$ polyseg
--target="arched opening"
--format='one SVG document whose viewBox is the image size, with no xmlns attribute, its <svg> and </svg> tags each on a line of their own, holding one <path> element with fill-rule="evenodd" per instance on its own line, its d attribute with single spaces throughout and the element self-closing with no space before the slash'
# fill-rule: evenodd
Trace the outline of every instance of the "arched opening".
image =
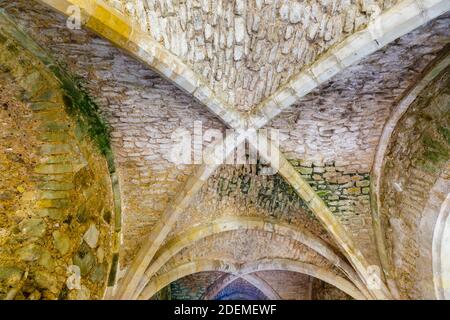
<svg viewBox="0 0 450 320">
<path fill-rule="evenodd" d="M 159 291 L 152 299 L 191 300 L 196 300 L 200 299 L 209 300 L 346 300 L 352 298 L 334 286 L 313 277 L 299 273 L 287 271 L 261 271 L 246 275 L 255 278 L 259 278 L 257 282 L 245 276 L 234 276 L 231 274 L 220 272 L 201 272 L 192 274 L 181 278 L 168 285 Z M 234 277 L 232 281 L 227 281 L 230 277 Z"/>
</svg>

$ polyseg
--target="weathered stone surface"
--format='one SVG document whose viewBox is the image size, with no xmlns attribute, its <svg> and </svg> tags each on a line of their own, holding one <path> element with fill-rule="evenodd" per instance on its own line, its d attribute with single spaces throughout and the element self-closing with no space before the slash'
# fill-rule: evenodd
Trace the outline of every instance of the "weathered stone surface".
<svg viewBox="0 0 450 320">
<path fill-rule="evenodd" d="M 350 171 L 370 172 L 381 132 L 385 123 L 395 106 L 396 97 L 406 90 L 419 78 L 422 71 L 437 55 L 442 48 L 443 39 L 448 39 L 448 18 L 443 17 L 432 22 L 399 39 L 395 44 L 386 46 L 383 50 L 375 53 L 360 63 L 345 70 L 300 100 L 291 108 L 272 121 L 268 126 L 279 130 L 283 138 L 279 148 L 286 154 L 288 159 L 301 159 L 320 167 L 332 162 Z M 428 38 L 425 43 L 423 37 Z"/>
<path fill-rule="evenodd" d="M 280 175 L 268 176 L 258 176 L 259 166 L 230 167 L 223 167 L 210 178 L 197 197 L 195 206 L 190 207 L 179 219 L 172 235 L 187 229 L 194 224 L 212 220 L 222 216 L 250 216 L 275 217 L 280 220 L 296 225 L 305 226 L 320 237 L 328 238 L 321 226 L 303 201 L 299 198 L 294 189 L 287 184 Z M 315 166 L 295 160 L 291 160 L 291 164 L 295 167 L 310 184 L 317 193 L 325 202 L 336 217 L 357 240 L 361 245 L 361 249 L 369 261 L 376 261 L 376 249 L 374 245 L 370 207 L 370 198 L 366 195 L 349 192 L 356 186 L 357 181 L 370 181 L 369 173 L 347 171 L 332 164 L 322 167 Z M 353 180 L 357 176 L 360 180 Z"/>
<path fill-rule="evenodd" d="M 54 271 L 56 265 L 55 261 L 48 249 L 43 249 L 39 259 L 38 262 L 39 265 L 50 271 Z"/>
<path fill-rule="evenodd" d="M 77 291 L 76 300 L 89 300 L 91 296 L 90 290 L 85 286 L 82 286 L 80 290 Z"/>
<path fill-rule="evenodd" d="M 98 262 L 98 263 L 102 264 L 104 260 L 105 255 L 105 251 L 104 251 L 103 247 L 99 246 L 101 247 L 98 247 L 96 254 Z"/>
<path fill-rule="evenodd" d="M 111 184 L 106 161 L 99 150 L 71 117 L 75 110 L 71 110 L 71 116 L 66 111 L 60 88 L 61 83 L 55 76 L 40 60 L 46 54 L 41 52 L 35 55 L 22 47 L 21 41 L 32 41 L 24 35 L 14 39 L 7 33 L 8 43 L 0 42 L 0 224 L 0 298 L 31 299 L 53 299 L 66 297 L 65 291 L 66 266 L 72 263 L 71 258 L 83 237 L 85 231 L 93 221 L 97 227 L 97 242 L 101 242 L 104 249 L 103 260 L 109 261 L 111 245 L 110 241 L 112 224 L 106 223 L 103 218 L 103 211 L 112 211 Z M 90 292 L 89 297 L 98 298 L 103 295 L 106 276 L 100 278 L 97 271 L 97 283 L 92 283 L 86 278 L 86 287 Z M 91 221 L 78 222 L 74 216 L 81 205 L 86 205 L 87 216 Z M 1 14 L 0 40 L 4 37 L 5 29 L 12 28 Z M 12 292 L 10 286 L 16 286 L 23 275 L 21 270 L 27 270 L 27 276 Z M 89 264 L 90 259 L 80 260 L 85 269 Z M 34 44 L 26 43 L 28 49 L 39 50 Z M 34 99 L 39 103 L 24 103 Z M 90 255 L 91 260 L 95 261 L 95 257 Z M 71 93 L 80 95 L 79 91 Z"/>
<path fill-rule="evenodd" d="M 140 22 L 156 40 L 190 65 L 220 97 L 246 112 L 283 85 L 295 74 L 351 33 L 364 27 L 368 20 L 395 3 L 383 1 L 358 1 L 354 3 L 279 1 L 191 1 L 176 3 L 168 1 L 124 2 L 116 0 L 114 6 Z M 196 166 L 176 166 L 168 161 L 167 152 L 173 142 L 170 135 L 177 127 L 193 128 L 192 119 L 203 120 L 204 129 L 215 128 L 224 131 L 225 127 L 205 111 L 200 104 L 136 61 L 84 30 L 71 31 L 65 27 L 66 20 L 37 4 L 30 9 L 28 2 L 18 0 L 6 8 L 37 38 L 42 46 L 50 48 L 69 68 L 85 78 L 87 88 L 100 105 L 100 111 L 111 127 L 112 142 L 117 161 L 114 169 L 120 183 L 123 196 L 125 233 L 122 258 L 125 265 L 133 259 L 135 251 L 172 201 Z M 397 98 L 411 85 L 446 42 L 448 35 L 448 17 L 443 17 L 401 39 L 324 84 L 270 124 L 284 132 L 281 147 L 295 167 L 343 225 L 371 263 L 377 264 L 369 211 L 370 171 L 380 132 Z M 79 131 L 73 132 L 65 118 L 52 114 L 61 103 L 33 104 L 34 120 L 41 121 L 31 136 L 41 138 L 35 156 L 24 159 L 25 151 L 19 148 L 6 152 L 6 172 L 13 171 L 26 163 L 17 176 L 4 183 L 0 170 L 0 208 L 17 215 L 16 222 L 31 218 L 41 218 L 48 222 L 49 233 L 43 236 L 52 252 L 42 253 L 37 260 L 40 267 L 45 267 L 48 271 L 75 263 L 68 280 L 69 291 L 61 295 L 73 299 L 99 298 L 109 256 L 109 245 L 104 222 L 117 225 L 121 223 L 108 205 L 98 200 L 109 197 L 102 181 L 107 178 L 96 165 L 98 157 L 89 158 L 89 147 L 79 150 L 70 141 L 83 136 Z M 261 165 L 245 168 L 223 168 L 208 181 L 192 205 L 177 222 L 171 235 L 213 218 L 230 215 L 265 216 L 306 228 L 335 247 L 334 241 L 323 229 L 304 203 L 280 176 L 258 176 Z M 326 263 L 303 247 L 268 233 L 236 232 L 205 240 L 176 257 L 184 261 L 199 257 L 227 258 L 241 262 L 262 257 L 268 252 L 319 264 Z M 301 292 L 306 288 L 316 288 L 316 298 L 348 298 L 322 284 L 295 287 Z M 60 243 L 64 232 L 70 237 L 71 244 L 63 261 L 52 244 L 56 231 Z M 34 93 L 42 87 L 30 85 L 41 77 L 34 72 L 23 72 L 28 75 L 21 82 Z M 427 141 L 430 160 L 437 161 L 443 156 L 436 149 L 434 133 Z M 394 192 L 405 192 L 407 185 L 397 181 L 392 185 Z M 403 230 L 408 223 L 392 219 L 394 230 Z M 30 210 L 16 210 L 15 203 L 31 202 Z M 0 138 L 0 151 L 9 149 L 9 139 L 6 135 L 5 145 Z M 17 128 L 9 124 L 4 134 L 18 132 Z M 205 90 L 196 95 L 211 96 Z M 31 182 L 21 177 L 35 176 Z M 41 298 L 52 297 L 46 291 Z M 164 267 L 174 266 L 176 259 Z M 44 263 L 43 256 L 53 263 Z M 1 114 L 7 120 L 8 111 Z M 0 218 L 0 230 L 5 226 Z M 21 138 L 25 146 L 28 139 Z"/>
<path fill-rule="evenodd" d="M 73 172 L 73 168 L 72 165 L 68 164 L 44 164 L 36 167 L 35 172 L 39 174 L 60 174 L 69 173 Z"/>
<path fill-rule="evenodd" d="M 22 270 L 16 267 L 12 266 L 0 266 L 0 281 L 4 281 L 7 285 L 12 286 L 16 284 L 21 280 L 23 272 Z"/>
<path fill-rule="evenodd" d="M 383 164 L 380 189 L 381 207 L 381 221 L 385 229 L 386 239 L 389 255 L 389 261 L 394 271 L 393 277 L 404 299 L 418 299 L 422 298 L 435 299 L 434 280 L 436 276 L 431 267 L 433 228 L 436 223 L 441 204 L 450 192 L 449 174 L 450 146 L 450 141 L 447 129 L 442 128 L 450 128 L 450 70 L 448 66 L 435 80 L 426 87 L 412 103 L 397 124 L 391 137 Z M 434 198 L 432 205 L 426 204 Z"/>
<path fill-rule="evenodd" d="M 41 237 L 45 234 L 46 230 L 46 224 L 44 220 L 35 218 L 36 219 L 27 219 L 23 221 L 19 224 L 19 227 L 22 233 L 27 236 L 32 237 Z"/>
<path fill-rule="evenodd" d="M 49 217 L 50 219 L 62 221 L 63 220 L 67 217 L 68 213 L 67 211 L 63 209 L 51 208 L 43 208 L 45 209 L 40 209 L 36 210 L 36 215 L 40 217 Z"/>
<path fill-rule="evenodd" d="M 107 272 L 107 266 L 104 264 L 97 264 L 93 269 L 90 275 L 89 279 L 94 282 L 101 283 L 103 282 Z"/>
<path fill-rule="evenodd" d="M 24 246 L 16 251 L 17 257 L 22 260 L 25 261 L 31 262 L 32 261 L 36 261 L 40 257 L 42 252 L 42 248 L 39 245 L 32 243 L 29 244 Z"/>
<path fill-rule="evenodd" d="M 28 300 L 40 300 L 42 295 L 41 294 L 38 290 L 33 291 L 28 297 Z"/>
<path fill-rule="evenodd" d="M 64 255 L 69 252 L 71 246 L 71 242 L 69 237 L 65 233 L 58 230 L 57 230 L 52 233 L 54 246 L 59 251 L 61 255 Z"/>
<path fill-rule="evenodd" d="M 54 274 L 42 271 L 36 271 L 34 275 L 34 279 L 38 287 L 49 290 L 53 293 L 57 293 L 59 290 L 58 285 L 58 281 L 55 275 Z"/>
<path fill-rule="evenodd" d="M 81 275 L 84 276 L 88 274 L 93 267 L 95 263 L 96 258 L 92 251 L 87 244 L 83 242 L 76 254 L 73 258 L 73 263 L 79 267 L 80 269 Z"/>
<path fill-rule="evenodd" d="M 171 10 L 166 10 L 166 5 L 159 5 L 157 1 L 146 3 L 138 0 L 131 10 L 127 10 L 127 5 L 131 2 L 111 0 L 107 2 L 136 21 L 152 37 L 194 69 L 217 94 L 240 110 L 247 111 L 290 80 L 292 75 L 311 63 L 328 48 L 342 40 L 350 33 L 363 27 L 372 17 L 394 5 L 396 1 L 371 1 L 371 10 L 360 10 L 363 1 L 336 3 L 332 5 L 327 2 L 317 1 L 302 3 L 293 0 L 259 1 L 220 1 L 206 0 L 202 6 L 195 6 L 196 0 L 170 4 Z M 186 42 L 187 46 L 179 45 Z M 176 11 L 180 14 L 170 14 Z M 205 30 L 204 35 L 199 30 Z"/>
<path fill-rule="evenodd" d="M 311 300 L 349 300 L 352 298 L 347 295 L 341 291 L 336 289 L 337 288 L 325 282 L 321 281 L 317 279 L 313 279 L 312 283 L 311 296 Z"/>
<path fill-rule="evenodd" d="M 92 224 L 88 229 L 84 235 L 83 238 L 90 247 L 94 249 L 95 248 L 96 248 L 99 238 L 99 232 L 96 226 Z"/>
<path fill-rule="evenodd" d="M 39 189 L 43 190 L 62 191 L 66 191 L 71 190 L 74 188 L 73 183 L 65 182 L 49 181 L 47 182 L 42 183 L 39 185 Z"/>
</svg>

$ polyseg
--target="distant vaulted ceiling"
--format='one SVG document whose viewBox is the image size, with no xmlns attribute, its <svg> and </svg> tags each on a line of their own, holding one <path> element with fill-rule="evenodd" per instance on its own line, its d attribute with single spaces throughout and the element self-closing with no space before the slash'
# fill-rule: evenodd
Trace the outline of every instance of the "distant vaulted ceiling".
<svg viewBox="0 0 450 320">
<path fill-rule="evenodd" d="M 450 0 L 71 0 L 0 0 L 0 209 L 0 298 L 64 299 L 449 299 L 447 266 L 450 195 L 450 98 L 448 90 L 450 75 Z M 185 137 L 203 139 L 189 142 L 189 155 L 200 152 L 204 160 L 177 164 L 169 155 L 176 143 L 174 133 L 181 128 Z M 280 138 L 267 155 L 249 132 L 265 140 L 267 131 L 258 129 L 277 129 Z M 208 161 L 231 157 L 238 146 L 244 146 L 243 163 Z M 226 140 L 212 145 L 204 133 L 212 129 Z M 260 153 L 257 161 L 248 162 L 254 149 Z M 11 173 L 14 167 L 31 174 Z M 236 136 L 225 136 L 233 128 Z"/>
</svg>

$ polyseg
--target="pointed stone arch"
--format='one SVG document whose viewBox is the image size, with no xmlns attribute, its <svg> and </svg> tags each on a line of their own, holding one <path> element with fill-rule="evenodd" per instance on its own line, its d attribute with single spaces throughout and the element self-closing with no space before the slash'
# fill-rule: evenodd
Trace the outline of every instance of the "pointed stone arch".
<svg viewBox="0 0 450 320">
<path fill-rule="evenodd" d="M 207 288 L 206 292 L 203 294 L 202 299 L 205 300 L 211 300 L 224 289 L 238 279 L 241 278 L 250 283 L 259 290 L 270 300 L 281 300 L 281 298 L 277 292 L 266 281 L 255 274 L 247 274 L 240 277 L 233 274 L 225 274 L 218 278 L 211 286 Z"/>
<path fill-rule="evenodd" d="M 197 260 L 183 264 L 153 279 L 138 298 L 146 300 L 149 299 L 160 290 L 171 283 L 179 279 L 194 273 L 213 271 L 218 271 L 240 275 L 250 274 L 259 271 L 288 271 L 306 274 L 319 279 L 333 285 L 346 293 L 356 299 L 365 300 L 364 295 L 351 283 L 347 280 L 325 269 L 309 264 L 298 261 L 287 259 L 265 259 L 241 265 L 238 265 L 224 261 L 214 260 Z"/>
<path fill-rule="evenodd" d="M 136 24 L 101 1 L 94 3 L 84 0 L 70 1 L 40 0 L 65 14 L 69 5 L 78 5 L 82 10 L 86 26 L 116 44 L 158 71 L 203 103 L 226 124 L 233 128 L 262 127 L 282 111 L 290 106 L 299 98 L 330 78 L 344 68 L 359 61 L 364 57 L 406 33 L 449 10 L 450 4 L 444 0 L 404 0 L 399 3 L 370 22 L 366 28 L 350 36 L 303 72 L 295 76 L 291 82 L 281 88 L 273 95 L 261 103 L 256 112 L 248 118 L 244 118 L 213 93 L 211 89 L 201 83 L 200 78 L 176 57 L 160 46 L 147 35 L 142 32 Z M 169 233 L 178 216 L 191 202 L 196 192 L 217 167 L 203 166 L 189 180 L 185 188 L 174 202 L 174 206 L 168 208 L 162 218 L 169 218 L 165 221 L 160 221 L 141 250 L 120 287 L 117 297 L 122 298 L 132 295 L 138 285 L 140 278 L 147 268 L 157 250 Z M 342 249 L 364 281 L 368 281 L 367 264 L 364 258 L 342 226 L 334 220 L 332 214 L 288 162 L 284 161 L 282 175 L 296 190 L 304 199 L 336 239 Z M 374 293 L 378 298 L 391 297 L 383 284 L 382 290 Z"/>
<path fill-rule="evenodd" d="M 364 285 L 350 266 L 344 259 L 334 252 L 327 243 L 312 234 L 303 228 L 299 227 L 295 227 L 285 223 L 281 223 L 273 220 L 256 217 L 225 217 L 203 224 L 194 227 L 169 240 L 165 246 L 161 247 L 155 255 L 154 259 L 140 281 L 140 285 L 132 297 L 137 298 L 145 286 L 150 280 L 153 275 L 159 271 L 162 266 L 183 249 L 191 246 L 201 239 L 225 232 L 240 230 L 257 230 L 269 232 L 279 235 L 285 236 L 293 240 L 303 244 L 315 251 L 337 267 L 363 292 L 369 297 L 371 297 Z"/>
</svg>

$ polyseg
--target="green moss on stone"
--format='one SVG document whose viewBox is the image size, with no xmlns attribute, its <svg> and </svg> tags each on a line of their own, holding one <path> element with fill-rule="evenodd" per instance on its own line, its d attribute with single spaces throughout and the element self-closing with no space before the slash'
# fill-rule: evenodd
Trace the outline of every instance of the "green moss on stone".
<svg viewBox="0 0 450 320">
<path fill-rule="evenodd" d="M 85 242 L 83 242 L 75 256 L 73 258 L 73 263 L 79 267 L 81 272 L 81 275 L 84 276 L 88 274 L 91 270 L 95 264 L 95 256 L 91 249 L 89 247 Z"/>
<path fill-rule="evenodd" d="M 424 149 L 423 154 L 424 158 L 430 161 L 434 164 L 437 164 L 443 161 L 446 161 L 449 157 L 449 153 L 448 146 L 443 143 L 437 139 L 428 134 L 424 134 L 422 138 L 422 144 L 424 145 Z"/>
<path fill-rule="evenodd" d="M 94 141 L 103 155 L 107 156 L 108 164 L 112 173 L 114 170 L 114 164 L 111 160 L 112 153 L 110 144 L 109 129 L 105 122 L 98 116 L 98 107 L 95 102 L 91 99 L 82 85 L 82 81 L 66 71 L 62 64 L 55 62 L 48 53 L 38 45 L 22 30 L 15 25 L 14 21 L 5 14 L 3 10 L 0 10 L 0 17 L 5 22 L 2 26 L 2 30 L 14 40 L 7 43 L 8 52 L 19 55 L 23 48 L 39 59 L 53 74 L 59 82 L 64 93 L 63 98 L 68 113 L 75 118 L 80 129 Z M 41 94 L 41 88 L 36 88 L 33 84 L 32 89 L 36 89 L 41 96 L 32 97 L 42 101 L 42 95 L 50 97 L 54 94 L 45 89 Z M 24 79 L 25 83 L 35 83 L 32 73 Z M 5 43 L 8 39 L 3 34 L 0 43 Z M 18 43 L 21 47 L 19 50 Z"/>
<path fill-rule="evenodd" d="M 6 284 L 13 285 L 19 282 L 22 276 L 23 272 L 22 270 L 14 266 L 0 266 L 0 281 L 4 281 L 8 283 Z"/>
<path fill-rule="evenodd" d="M 446 141 L 448 145 L 449 143 L 450 145 L 450 129 L 445 127 L 438 127 L 438 131 Z"/>
</svg>

